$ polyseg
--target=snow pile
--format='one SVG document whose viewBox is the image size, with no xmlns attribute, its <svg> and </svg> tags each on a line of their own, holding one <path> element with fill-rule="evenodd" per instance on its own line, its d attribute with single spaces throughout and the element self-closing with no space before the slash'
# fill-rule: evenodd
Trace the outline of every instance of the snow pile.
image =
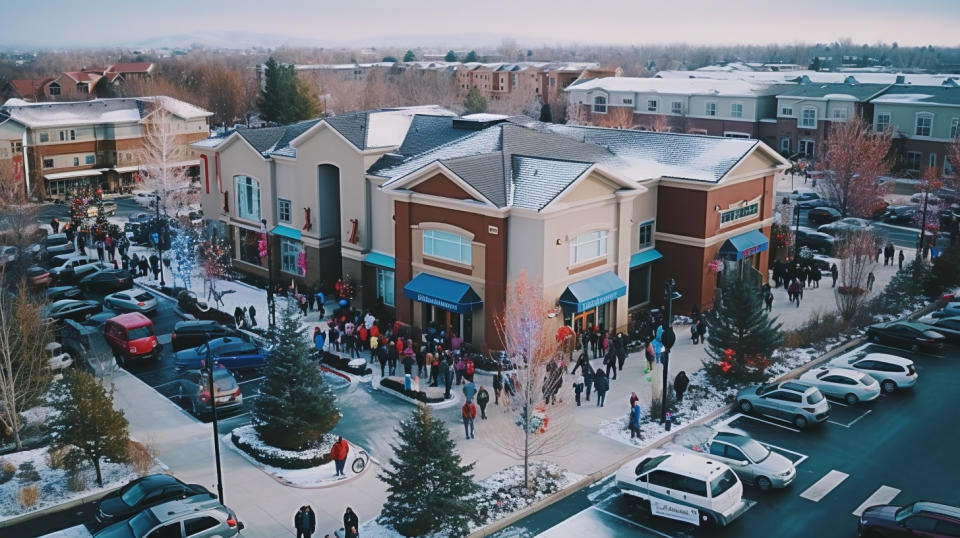
<svg viewBox="0 0 960 538">
<path fill-rule="evenodd" d="M 250 447 L 265 456 L 289 459 L 312 460 L 321 458 L 329 454 L 337 438 L 332 435 L 325 435 L 320 443 L 313 447 L 300 451 L 291 451 L 278 448 L 267 444 L 262 440 L 252 424 L 233 429 L 232 435 L 236 437 L 241 443 Z"/>
<path fill-rule="evenodd" d="M 571 485 L 584 477 L 568 471 L 554 464 L 543 462 L 531 462 L 529 472 L 533 485 L 532 492 L 526 489 L 524 483 L 524 469 L 522 465 L 516 465 L 501 470 L 478 483 L 484 489 L 478 494 L 477 504 L 481 519 L 481 524 L 470 529 L 475 530 L 483 526 L 503 518 Z"/>
<path fill-rule="evenodd" d="M 42 424 L 55 417 L 58 413 L 53 407 L 47 406 L 37 406 L 21 412 L 20 415 L 24 424 L 31 425 L 37 425 Z"/>
<path fill-rule="evenodd" d="M 53 469 L 48 464 L 47 448 L 39 448 L 0 456 L 0 462 L 8 462 L 20 468 L 27 462 L 31 462 L 39 477 L 37 481 L 21 481 L 18 472 L 14 477 L 0 485 L 0 523 L 20 515 L 119 487 L 136 478 L 137 474 L 131 467 L 125 464 L 102 462 L 101 467 L 104 487 L 96 486 L 96 474 L 92 468 L 85 468 L 82 473 L 88 488 L 79 492 L 70 491 L 68 487 L 68 472 L 64 469 Z M 22 508 L 17 499 L 17 493 L 23 486 L 36 485 L 40 491 L 37 505 L 27 508 Z"/>
</svg>

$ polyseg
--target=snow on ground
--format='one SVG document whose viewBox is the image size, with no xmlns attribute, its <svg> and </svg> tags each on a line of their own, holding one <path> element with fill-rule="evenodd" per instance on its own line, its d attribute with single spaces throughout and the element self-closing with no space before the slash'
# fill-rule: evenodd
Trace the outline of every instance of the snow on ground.
<svg viewBox="0 0 960 538">
<path fill-rule="evenodd" d="M 41 480 L 31 483 L 38 486 L 40 492 L 37 504 L 29 508 L 22 508 L 17 499 L 18 489 L 31 484 L 21 482 L 17 476 L 0 485 L 0 523 L 20 515 L 121 486 L 138 476 L 129 465 L 104 462 L 101 465 L 104 487 L 96 486 L 95 473 L 91 467 L 83 471 L 88 488 L 79 492 L 69 491 L 67 470 L 49 468 L 47 448 L 39 448 L 0 456 L 0 462 L 9 462 L 19 467 L 26 462 L 32 462 Z"/>
<path fill-rule="evenodd" d="M 335 462 L 331 461 L 319 466 L 302 469 L 285 469 L 264 464 L 256 460 L 233 443 L 231 434 L 227 434 L 222 437 L 223 442 L 230 448 L 239 454 L 252 464 L 285 484 L 305 488 L 320 488 L 330 486 L 358 475 L 354 474 L 350 467 L 360 448 L 348 442 L 350 448 L 345 469 L 346 477 L 335 477 Z M 252 425 L 248 425 L 232 430 L 245 442 L 257 448 L 260 452 L 283 457 L 294 458 L 298 457 L 313 458 L 329 454 L 338 436 L 332 434 L 325 435 L 323 441 L 319 446 L 300 452 L 288 451 L 267 445 L 260 439 Z"/>
</svg>

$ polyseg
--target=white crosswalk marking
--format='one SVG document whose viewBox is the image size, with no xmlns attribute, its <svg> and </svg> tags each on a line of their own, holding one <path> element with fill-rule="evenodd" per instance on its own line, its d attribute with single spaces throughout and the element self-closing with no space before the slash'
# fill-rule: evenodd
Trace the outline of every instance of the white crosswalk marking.
<svg viewBox="0 0 960 538">
<path fill-rule="evenodd" d="M 877 490 L 852 512 L 854 515 L 859 517 L 869 506 L 888 504 L 898 495 L 901 490 L 884 485 Z"/>
<path fill-rule="evenodd" d="M 805 498 L 814 502 L 818 502 L 822 499 L 847 478 L 849 475 L 839 471 L 831 470 L 819 480 L 802 493 L 801 492 L 800 497 Z"/>
</svg>

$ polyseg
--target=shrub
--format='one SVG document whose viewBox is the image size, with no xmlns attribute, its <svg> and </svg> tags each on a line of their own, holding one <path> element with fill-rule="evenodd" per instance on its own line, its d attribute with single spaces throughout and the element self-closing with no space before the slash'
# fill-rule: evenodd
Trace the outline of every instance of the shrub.
<svg viewBox="0 0 960 538">
<path fill-rule="evenodd" d="M 294 457 L 289 457 L 276 453 L 276 451 L 264 450 L 249 443 L 235 432 L 231 434 L 231 438 L 235 446 L 239 448 L 259 462 L 268 465 L 285 469 L 302 469 L 316 467 L 332 461 L 328 452 L 312 457 L 306 457 L 302 456 Z"/>
<path fill-rule="evenodd" d="M 136 441 L 130 440 L 128 444 L 128 456 L 131 464 L 138 475 L 143 476 L 147 474 L 154 465 L 158 453 L 157 449 L 149 444 L 140 443 Z"/>
<path fill-rule="evenodd" d="M 29 508 L 35 506 L 39 499 L 39 488 L 35 485 L 21 487 L 18 491 L 17 498 L 19 503 L 22 508 Z"/>
<path fill-rule="evenodd" d="M 66 465 L 66 457 L 73 448 L 69 446 L 64 446 L 64 447 L 49 449 L 47 460 L 48 466 L 52 469 L 63 469 Z"/>
<path fill-rule="evenodd" d="M 349 366 L 350 358 L 346 358 L 327 352 L 323 352 L 323 364 L 332 368 L 360 376 L 372 374 L 372 369 L 367 366 L 361 368 L 357 367 Z"/>
<path fill-rule="evenodd" d="M 29 483 L 36 482 L 40 480 L 39 472 L 35 469 L 34 464 L 30 461 L 26 461 L 20 465 L 19 471 L 17 474 L 18 481 L 22 483 Z"/>
<path fill-rule="evenodd" d="M 897 314 L 904 310 L 924 301 L 924 285 L 930 278 L 931 271 L 928 265 L 920 260 L 913 260 L 904 266 L 903 270 L 897 272 L 884 289 L 876 298 L 872 300 L 866 309 L 874 314 Z"/>
<path fill-rule="evenodd" d="M 73 469 L 68 475 L 68 489 L 73 492 L 80 492 L 86 490 L 87 486 L 87 482 L 85 474 L 83 473 L 81 469 Z"/>
<path fill-rule="evenodd" d="M 826 340 L 835 337 L 840 333 L 849 329 L 850 325 L 842 319 L 836 311 L 824 313 L 818 310 L 811 313 L 809 320 L 799 328 L 785 333 L 785 347 L 796 348 L 813 347 L 819 349 L 823 348 Z"/>
<path fill-rule="evenodd" d="M 383 378 L 380 382 L 381 386 L 399 393 L 408 397 L 424 403 L 437 403 L 445 401 L 442 395 L 438 397 L 430 397 L 423 391 L 418 391 L 406 390 L 403 382 L 388 378 Z"/>
<path fill-rule="evenodd" d="M 11 462 L 4 460 L 0 465 L 0 484 L 4 484 L 12 479 L 17 470 L 17 466 Z"/>
</svg>

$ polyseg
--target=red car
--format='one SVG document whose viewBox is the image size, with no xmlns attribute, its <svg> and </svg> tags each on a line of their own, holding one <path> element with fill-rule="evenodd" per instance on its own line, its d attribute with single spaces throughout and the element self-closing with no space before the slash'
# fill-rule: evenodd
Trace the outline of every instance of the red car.
<svg viewBox="0 0 960 538">
<path fill-rule="evenodd" d="M 162 347 L 157 340 L 152 321 L 142 314 L 134 312 L 120 315 L 107 320 L 104 326 L 104 336 L 113 351 L 118 363 L 122 366 L 130 359 L 150 358 L 155 359 L 159 358 Z"/>
<path fill-rule="evenodd" d="M 867 508 L 860 517 L 858 523 L 858 536 L 866 538 L 906 537 L 921 536 L 932 538 L 960 537 L 960 508 L 932 502 L 920 501 L 902 507 L 891 505 L 878 505 Z"/>
</svg>

